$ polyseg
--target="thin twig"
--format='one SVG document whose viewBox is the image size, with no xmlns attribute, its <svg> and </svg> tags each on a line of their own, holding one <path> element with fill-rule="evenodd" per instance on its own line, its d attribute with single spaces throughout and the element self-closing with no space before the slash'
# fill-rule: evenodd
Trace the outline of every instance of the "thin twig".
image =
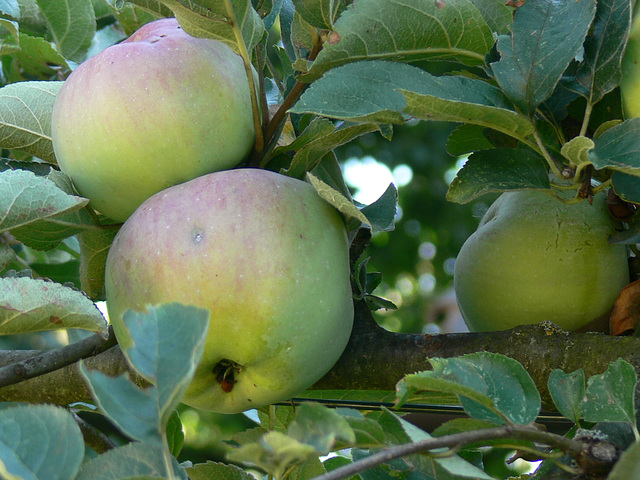
<svg viewBox="0 0 640 480">
<path fill-rule="evenodd" d="M 0 387 L 12 385 L 34 377 L 46 374 L 72 364 L 82 359 L 96 355 L 116 345 L 117 342 L 113 331 L 110 326 L 106 339 L 103 335 L 95 334 L 75 343 L 28 358 L 0 368 Z"/>
<path fill-rule="evenodd" d="M 523 425 L 508 425 L 498 427 L 467 432 L 439 437 L 428 438 L 417 442 L 399 445 L 388 448 L 352 463 L 345 465 L 313 479 L 314 480 L 342 480 L 384 463 L 413 454 L 441 448 L 452 448 L 467 444 L 484 441 L 505 438 L 515 438 L 528 440 L 549 445 L 554 448 L 559 448 L 573 457 L 579 457 L 583 451 L 583 446 L 581 442 L 554 434 L 543 431 L 531 426 Z"/>
</svg>

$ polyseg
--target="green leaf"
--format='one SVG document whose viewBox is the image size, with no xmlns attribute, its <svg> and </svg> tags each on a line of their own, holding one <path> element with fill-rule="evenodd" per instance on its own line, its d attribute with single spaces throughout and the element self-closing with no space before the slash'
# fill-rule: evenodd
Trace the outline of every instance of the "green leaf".
<svg viewBox="0 0 640 480">
<path fill-rule="evenodd" d="M 607 477 L 607 480 L 631 480 L 640 478 L 640 442 L 636 442 L 623 452 L 611 471 Z"/>
<path fill-rule="evenodd" d="M 390 183 L 384 193 L 374 202 L 369 205 L 362 208 L 361 210 L 371 225 L 372 233 L 395 230 L 395 217 L 397 212 L 398 198 L 396 186 Z"/>
<path fill-rule="evenodd" d="M 562 146 L 561 153 L 570 163 L 570 164 L 576 168 L 575 177 L 580 178 L 580 172 L 587 166 L 593 164 L 589 158 L 589 152 L 594 146 L 593 140 L 584 136 L 576 136 Z"/>
<path fill-rule="evenodd" d="M 275 414 L 272 415 L 270 407 L 263 407 L 258 409 L 258 415 L 260 423 L 265 430 L 275 430 L 283 433 L 287 431 L 288 426 L 293 420 L 295 416 L 295 408 L 290 406 L 280 405 L 275 407 Z"/>
<path fill-rule="evenodd" d="M 559 369 L 554 369 L 549 376 L 548 385 L 549 391 L 556 407 L 561 414 L 572 421 L 577 424 L 582 417 L 582 403 L 584 399 L 585 389 L 585 378 L 584 371 L 580 369 L 568 374 Z"/>
<path fill-rule="evenodd" d="M 69 287 L 52 282 L 24 277 L 6 277 L 0 279 L 0 335 L 73 328 L 99 332 L 106 332 L 107 325 L 106 321 L 93 302 L 81 292 Z"/>
<path fill-rule="evenodd" d="M 462 480 L 466 478 L 488 480 L 493 478 L 457 455 L 446 455 L 441 458 L 424 455 L 411 455 L 403 459 L 398 459 L 384 465 L 384 470 L 390 467 L 391 471 L 402 472 L 416 470 L 427 475 L 427 478 L 453 478 Z M 387 442 L 394 444 L 401 444 L 430 439 L 431 435 L 399 416 L 386 410 L 369 416 L 372 418 L 377 418 L 387 435 Z M 354 450 L 354 460 L 365 456 L 358 454 L 359 450 Z M 440 449 L 440 453 L 446 450 Z M 396 478 L 395 474 L 390 478 Z M 377 477 L 373 475 L 372 479 Z M 439 453 L 436 449 L 435 453 Z"/>
<path fill-rule="evenodd" d="M 416 67 L 395 62 L 370 61 L 350 64 L 330 71 L 308 88 L 291 110 L 295 113 L 309 113 L 356 122 L 401 123 L 407 115 L 424 120 L 441 120 L 470 123 L 490 127 L 521 139 L 533 133 L 535 127 L 526 117 L 515 112 L 509 102 L 499 89 L 481 80 L 458 76 L 434 76 Z"/>
<path fill-rule="evenodd" d="M 462 124 L 455 129 L 449 136 L 447 140 L 446 147 L 449 154 L 453 156 L 460 156 L 480 150 L 486 150 L 494 148 L 494 146 L 484 133 L 485 127 L 479 125 L 467 124 Z"/>
<path fill-rule="evenodd" d="M 112 449 L 85 463 L 82 467 L 78 475 L 74 480 L 120 480 L 140 478 L 167 478 L 166 466 L 164 462 L 164 453 L 161 446 L 136 442 Z M 175 477 L 181 480 L 188 480 L 185 472 L 178 464 L 176 460 L 172 458 L 172 465 Z"/>
<path fill-rule="evenodd" d="M 385 433 L 380 423 L 371 418 L 366 417 L 358 410 L 346 408 L 337 408 L 337 412 L 345 418 L 355 435 L 355 441 L 350 443 L 359 448 L 373 448 L 385 446 Z"/>
<path fill-rule="evenodd" d="M 527 149 L 519 149 L 501 148 L 490 150 L 484 150 L 473 153 L 468 159 L 450 185 L 446 196 L 447 200 L 462 204 L 467 203 L 487 193 L 524 189 L 549 189 L 548 166 L 544 159 L 534 152 Z"/>
<path fill-rule="evenodd" d="M 78 237 L 81 257 L 80 264 L 80 280 L 82 290 L 86 292 L 89 297 L 93 299 L 102 298 L 104 294 L 105 272 L 107 255 L 114 238 L 118 232 L 118 228 L 107 228 L 103 229 L 89 230 L 82 231 Z"/>
<path fill-rule="evenodd" d="M 91 390 L 101 410 L 126 434 L 138 440 L 155 442 L 164 441 L 166 425 L 192 378 L 203 351 L 208 323 L 209 311 L 196 307 L 172 303 L 149 308 L 149 313 L 125 312 L 124 321 L 131 336 L 131 342 L 121 342 L 122 351 L 134 368 L 144 377 L 150 380 L 155 386 L 143 390 L 139 388 L 125 375 L 117 377 L 109 377 L 97 371 L 88 371 L 83 366 L 83 373 L 89 381 Z"/>
<path fill-rule="evenodd" d="M 52 82 L 34 81 L 32 82 L 19 82 L 0 88 L 0 147 L 15 150 L 19 150 L 42 159 L 50 163 L 56 163 L 51 140 L 51 116 L 56 96 L 63 82 Z"/>
<path fill-rule="evenodd" d="M 96 23 L 93 4 L 91 0 L 36 0 L 47 23 L 48 29 L 60 53 L 66 58 L 76 62 L 83 61 L 90 46 L 96 31 Z"/>
<path fill-rule="evenodd" d="M 346 419 L 334 410 L 328 408 L 316 403 L 305 403 L 296 408 L 296 415 L 294 421 L 289 424 L 287 434 L 293 438 L 303 443 L 313 446 L 317 452 L 323 455 L 328 454 L 333 448 L 337 441 L 341 441 L 347 444 L 353 444 L 356 439 L 355 433 Z"/>
<path fill-rule="evenodd" d="M 4 478 L 28 480 L 67 480 L 75 478 L 84 456 L 84 441 L 79 428 L 69 413 L 62 408 L 46 405 L 13 406 L 0 411 L 0 477 Z"/>
<path fill-rule="evenodd" d="M 480 352 L 447 359 L 437 358 L 429 359 L 434 370 L 406 376 L 397 387 L 398 397 L 401 401 L 414 391 L 423 390 L 434 390 L 457 394 L 462 405 L 471 417 L 500 424 L 506 421 L 518 424 L 527 424 L 535 420 L 539 413 L 541 404 L 540 395 L 533 380 L 521 364 L 511 358 L 488 352 Z"/>
<path fill-rule="evenodd" d="M 185 469 L 188 475 L 190 480 L 255 480 L 255 477 L 243 469 L 235 465 L 215 462 L 211 461 L 201 464 L 197 464 L 192 467 Z"/>
<path fill-rule="evenodd" d="M 595 147 L 589 151 L 589 159 L 597 169 L 608 168 L 630 174 L 640 176 L 640 117 L 627 120 L 608 129 L 595 139 Z"/>
<path fill-rule="evenodd" d="M 56 50 L 55 46 L 44 38 L 29 35 L 22 32 L 19 35 L 19 40 L 20 50 L 11 55 L 15 60 L 19 69 L 13 69 L 10 73 L 10 77 L 11 81 L 18 85 L 24 81 L 33 78 L 56 78 L 69 72 L 70 67 L 66 59 Z M 39 117 L 44 122 L 48 121 L 48 117 Z M 53 164 L 56 159 L 45 159 Z"/>
<path fill-rule="evenodd" d="M 323 30 L 332 30 L 335 20 L 346 7 L 344 0 L 292 0 L 297 13 L 308 23 L 314 27 Z"/>
<path fill-rule="evenodd" d="M 576 75 L 576 79 L 585 89 L 591 103 L 597 103 L 607 93 L 611 91 L 619 85 L 622 78 L 621 65 L 626 43 L 620 39 L 626 39 L 630 31 L 632 12 L 630 0 L 598 0 L 592 34 L 587 37 L 584 44 L 584 61 L 580 66 Z"/>
<path fill-rule="evenodd" d="M 23 226 L 11 230 L 12 234 L 27 246 L 37 250 L 49 250 L 56 247 L 61 241 L 74 235 L 86 229 L 98 230 L 94 220 L 86 209 L 82 208 L 65 213 L 61 213 L 49 218 L 42 218 Z M 57 170 L 51 169 L 46 178 L 51 181 L 60 189 L 73 198 L 78 198 L 69 177 Z"/>
<path fill-rule="evenodd" d="M 307 179 L 316 190 L 319 196 L 336 208 L 339 212 L 345 216 L 348 222 L 352 219 L 362 223 L 366 227 L 370 227 L 370 222 L 364 215 L 355 205 L 355 204 L 336 190 L 321 180 L 310 173 L 307 173 Z"/>
<path fill-rule="evenodd" d="M 589 377 L 582 407 L 584 419 L 589 422 L 627 422 L 635 426 L 636 417 L 634 405 L 637 376 L 635 370 L 632 365 L 622 359 L 618 359 L 610 364 L 606 371 L 602 374 Z"/>
<path fill-rule="evenodd" d="M 19 38 L 19 25 L 17 22 L 3 18 L 0 18 L 0 55 L 9 55 L 20 51 Z"/>
<path fill-rule="evenodd" d="M 640 177 L 616 171 L 613 174 L 611 178 L 614 190 L 616 194 L 626 201 L 640 204 Z"/>
<path fill-rule="evenodd" d="M 163 5 L 172 11 L 182 27 L 190 34 L 197 37 L 211 38 L 219 40 L 230 46 L 234 51 L 239 52 L 238 42 L 232 26 L 232 20 L 224 2 L 215 0 L 131 0 L 130 2 L 145 9 L 161 13 Z M 238 24 L 248 51 L 252 50 L 262 38 L 265 32 L 262 20 L 252 6 L 251 0 L 230 0 L 237 24 Z"/>
<path fill-rule="evenodd" d="M 21 14 L 20 9 L 20 5 L 18 0 L 3 0 L 0 4 L 0 13 L 7 16 L 11 17 L 15 19 L 19 19 Z"/>
<path fill-rule="evenodd" d="M 275 478 L 282 478 L 285 471 L 313 460 L 317 460 L 320 454 L 312 445 L 308 445 L 278 431 L 269 431 L 260 438 L 259 442 L 252 443 L 243 445 L 227 454 L 227 460 L 234 462 L 248 462 L 274 475 Z"/>
<path fill-rule="evenodd" d="M 423 59 L 453 59 L 471 65 L 484 64 L 484 57 L 494 43 L 492 32 L 481 14 L 470 0 L 451 0 L 444 2 L 426 2 L 422 0 L 391 1 L 387 0 L 369 0 L 349 5 L 334 25 L 334 39 L 328 42 L 312 64 L 308 72 L 300 77 L 304 82 L 311 82 L 327 71 L 350 62 L 366 60 L 396 60 L 409 61 Z"/>
<path fill-rule="evenodd" d="M 298 178 L 303 178 L 306 172 L 313 170 L 327 154 L 331 153 L 336 147 L 343 145 L 362 135 L 375 131 L 379 131 L 380 127 L 375 124 L 344 124 L 337 128 L 333 127 L 332 131 L 326 134 L 304 144 L 296 153 L 289 168 L 283 173 Z"/>
<path fill-rule="evenodd" d="M 502 2 L 493 0 L 471 0 L 472 2 L 479 11 L 492 32 L 500 34 L 507 33 L 508 30 L 513 21 L 513 11 L 507 6 L 506 2 Z"/>
<path fill-rule="evenodd" d="M 185 437 L 182 422 L 178 411 L 174 410 L 171 415 L 167 424 L 166 433 L 168 445 L 171 453 L 174 457 L 178 457 L 184 444 Z"/>
<path fill-rule="evenodd" d="M 318 165 L 310 172 L 325 183 L 339 192 L 350 201 L 353 200 L 349 189 L 345 182 L 341 167 L 335 154 L 325 155 Z"/>
<path fill-rule="evenodd" d="M 4 270 L 8 265 L 16 259 L 16 255 L 14 250 L 6 244 L 0 242 L 0 271 Z"/>
<path fill-rule="evenodd" d="M 552 94 L 559 80 L 569 64 L 578 54 L 595 14 L 596 4 L 595 0 L 583 0 L 575 2 L 557 2 L 553 0 L 529 0 L 516 10 L 511 35 L 498 37 L 497 47 L 501 58 L 491 66 L 496 79 L 506 94 L 520 109 L 525 115 L 533 115 L 535 108 Z"/>
</svg>

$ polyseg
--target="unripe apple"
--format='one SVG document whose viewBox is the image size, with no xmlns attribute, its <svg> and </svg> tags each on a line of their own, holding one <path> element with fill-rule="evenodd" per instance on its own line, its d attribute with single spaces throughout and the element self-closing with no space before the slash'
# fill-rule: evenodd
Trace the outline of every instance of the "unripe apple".
<svg viewBox="0 0 640 480">
<path fill-rule="evenodd" d="M 609 314 L 620 291 L 629 281 L 629 275 L 626 246 L 608 243 L 608 239 L 619 225 L 608 215 L 604 192 L 594 196 L 592 205 L 585 201 L 568 205 L 540 191 L 517 191 L 502 194 L 485 213 L 476 232 L 469 237 L 462 247 L 456 260 L 454 271 L 454 287 L 461 312 L 470 331 L 490 331 L 507 329 L 520 325 L 537 323 L 548 320 L 569 331 L 606 328 Z"/>
<path fill-rule="evenodd" d="M 61 170 L 70 176 L 80 194 L 88 198 L 95 209 L 114 220 L 123 221 L 147 198 L 158 191 L 207 173 L 235 167 L 249 154 L 254 142 L 254 131 L 252 107 L 247 77 L 242 58 L 220 41 L 193 37 L 184 32 L 174 17 L 147 23 L 124 42 L 110 47 L 81 64 L 64 83 L 55 102 L 52 120 L 52 138 L 55 154 Z"/>
<path fill-rule="evenodd" d="M 332 367 L 343 351 L 350 335 L 354 316 L 350 277 L 347 233 L 341 215 L 319 196 L 310 184 L 269 171 L 257 169 L 236 169 L 206 175 L 158 193 L 145 201 L 123 225 L 109 251 L 106 270 L 106 291 L 108 314 L 124 352 L 131 341 L 123 324 L 123 314 L 127 309 L 144 310 L 146 305 L 173 302 L 195 305 L 210 310 L 210 325 L 203 357 L 183 401 L 192 406 L 224 413 L 233 413 L 287 399 L 316 382 Z"/>
</svg>

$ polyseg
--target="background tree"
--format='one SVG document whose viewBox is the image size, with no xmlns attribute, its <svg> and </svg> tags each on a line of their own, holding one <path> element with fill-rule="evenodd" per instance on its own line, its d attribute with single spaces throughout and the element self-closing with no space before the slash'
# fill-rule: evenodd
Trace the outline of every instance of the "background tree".
<svg viewBox="0 0 640 480">
<path fill-rule="evenodd" d="M 0 215 L 0 332 L 4 350 L 0 354 L 0 477 L 12 479 L 250 478 L 248 471 L 274 478 L 502 478 L 519 472 L 505 465 L 505 452 L 543 461 L 534 478 L 635 478 L 639 462 L 636 391 L 639 361 L 637 337 L 564 332 L 549 323 L 502 332 L 423 335 L 432 308 L 451 291 L 453 259 L 494 197 L 507 190 L 534 189 L 555 195 L 559 189 L 572 190 L 574 201 L 586 201 L 598 191 L 613 188 L 616 212 L 626 227 L 614 239 L 635 251 L 637 224 L 634 205 L 640 202 L 637 119 L 624 119 L 621 106 L 622 59 L 633 20 L 630 0 L 555 2 L 372 0 L 350 2 L 291 0 L 150 1 L 68 0 L 64 2 L 13 0 L 0 3 L 2 44 Z M 160 304 L 128 325 L 146 363 L 126 362 L 95 303 L 104 300 L 103 283 L 105 258 L 119 224 L 97 216 L 58 167 L 51 143 L 51 114 L 58 89 L 76 66 L 156 18 L 175 16 L 186 32 L 223 41 L 257 69 L 260 81 L 254 104 L 256 143 L 243 165 L 265 168 L 306 180 L 344 215 L 350 230 L 356 324 L 348 348 L 329 374 L 289 403 L 261 408 L 250 415 L 222 416 L 178 405 L 201 354 L 207 315 L 186 306 Z M 349 168 L 368 155 L 397 174 L 396 182 L 365 206 L 353 198 L 360 186 L 349 182 Z M 405 414 L 417 411 L 455 413 L 455 419 L 420 431 Z M 615 331 L 635 331 L 633 282 L 617 305 L 625 312 Z M 153 370 L 153 387 L 136 372 Z M 533 421 L 547 423 L 551 432 L 542 431 Z M 190 318 L 177 331 L 175 318 Z"/>
</svg>

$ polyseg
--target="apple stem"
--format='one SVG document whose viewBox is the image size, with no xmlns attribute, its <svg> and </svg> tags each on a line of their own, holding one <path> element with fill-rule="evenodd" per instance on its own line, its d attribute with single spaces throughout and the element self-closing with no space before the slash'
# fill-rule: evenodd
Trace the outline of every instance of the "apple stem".
<svg viewBox="0 0 640 480">
<path fill-rule="evenodd" d="M 252 105 L 255 136 L 255 143 L 254 150 L 258 152 L 263 152 L 265 143 L 260 115 L 260 111 L 258 99 L 258 94 L 253 76 L 251 60 L 248 50 L 237 21 L 231 0 L 224 0 L 225 5 L 229 18 L 229 22 L 232 26 L 240 54 L 244 64 L 250 91 Z"/>
<path fill-rule="evenodd" d="M 308 84 L 297 80 L 296 82 L 286 97 L 265 128 L 264 139 L 266 144 L 269 145 L 276 140 L 276 135 L 281 129 L 281 125 L 284 121 L 288 111 L 296 102 Z M 312 49 L 308 56 L 309 61 L 315 60 L 322 47 L 322 40 L 319 35 L 314 35 L 314 44 Z M 259 163 L 260 167 L 264 167 L 267 163 L 264 159 Z"/>
</svg>

